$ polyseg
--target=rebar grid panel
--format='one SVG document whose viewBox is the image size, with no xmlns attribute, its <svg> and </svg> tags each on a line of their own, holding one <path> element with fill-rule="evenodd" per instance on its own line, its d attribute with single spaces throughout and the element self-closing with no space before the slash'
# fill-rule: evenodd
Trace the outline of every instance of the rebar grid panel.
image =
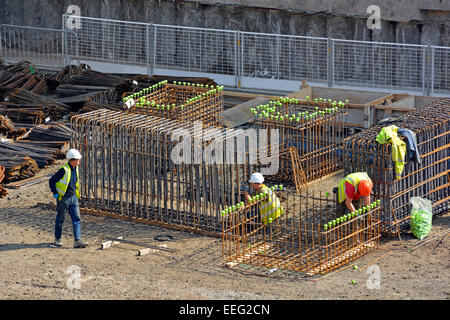
<svg viewBox="0 0 450 320">
<path fill-rule="evenodd" d="M 373 250 L 378 247 L 381 232 L 379 216 L 380 212 L 379 205 L 375 202 L 351 214 L 337 217 L 336 202 L 329 194 L 315 193 L 297 194 L 289 192 L 277 192 L 284 212 L 281 216 L 270 224 L 266 225 L 261 222 L 259 214 L 259 207 L 262 200 L 268 196 L 254 197 L 251 202 L 235 208 L 226 209 L 224 213 L 222 239 L 222 256 L 228 266 L 243 264 L 261 267 L 274 268 L 302 272 L 309 276 L 326 273 L 338 268 Z"/>
<path fill-rule="evenodd" d="M 221 223 L 220 210 L 234 202 L 240 201 L 241 191 L 256 166 L 251 164 L 248 143 L 239 143 L 241 132 L 234 130 L 230 131 L 219 128 L 210 128 L 206 130 L 200 125 L 151 116 L 119 112 L 103 109 L 71 117 L 74 134 L 72 145 L 80 151 L 83 157 L 80 167 L 81 206 L 92 211 L 110 212 L 116 215 L 140 219 L 170 226 L 177 226 L 194 231 L 206 231 L 217 235 L 221 234 Z"/>
<path fill-rule="evenodd" d="M 392 144 L 380 144 L 374 140 L 384 126 L 379 125 L 363 131 L 344 140 L 344 168 L 345 174 L 362 171 L 367 172 L 373 182 L 373 195 L 382 200 L 382 211 L 381 218 L 383 222 L 382 228 L 384 232 L 391 234 L 408 229 L 411 209 L 410 197 L 423 197 L 432 201 L 434 215 L 447 212 L 450 207 L 450 99 L 446 98 L 417 109 L 407 114 L 394 124 L 398 127 L 408 129 L 415 133 L 417 141 L 418 150 L 420 154 L 420 164 L 409 160 L 407 151 L 403 173 L 398 180 L 395 176 L 395 164 L 392 159 Z M 403 136 L 399 135 L 402 140 L 407 141 Z"/>
<path fill-rule="evenodd" d="M 280 139 L 279 143 L 281 148 L 280 167 L 278 174 L 270 178 L 284 183 L 294 180 L 298 175 L 293 170 L 297 166 L 306 181 L 310 182 L 339 170 L 343 167 L 342 147 L 345 133 L 344 126 L 347 115 L 346 102 L 326 101 L 321 99 L 307 102 L 302 102 L 292 98 L 281 98 L 277 101 L 271 101 L 267 104 L 258 106 L 250 110 L 256 117 L 250 124 L 259 129 L 278 129 Z M 298 155 L 294 157 L 284 150 L 296 151 Z"/>
<path fill-rule="evenodd" d="M 222 126 L 223 100 L 223 87 L 219 86 L 215 87 L 206 85 L 182 82 L 175 82 L 171 85 L 165 80 L 150 87 L 146 88 L 123 99 L 125 104 L 124 108 L 130 112 L 157 116 L 175 120 L 188 121 L 192 122 L 197 121 L 201 122 L 205 126 L 214 126 L 218 127 Z"/>
</svg>

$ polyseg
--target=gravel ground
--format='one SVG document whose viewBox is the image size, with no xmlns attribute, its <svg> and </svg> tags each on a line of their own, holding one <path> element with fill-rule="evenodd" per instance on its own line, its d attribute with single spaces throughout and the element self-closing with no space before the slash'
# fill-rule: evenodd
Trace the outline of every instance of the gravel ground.
<svg viewBox="0 0 450 320">
<path fill-rule="evenodd" d="M 284 275 L 277 271 L 269 275 L 258 270 L 229 269 L 225 267 L 221 257 L 221 239 L 166 229 L 154 226 L 107 217 L 82 214 L 82 237 L 91 244 L 86 249 L 74 249 L 70 217 L 66 215 L 63 233 L 63 248 L 52 247 L 55 210 L 47 206 L 54 203 L 46 181 L 32 186 L 19 189 L 10 189 L 7 197 L 0 200 L 0 286 L 0 299 L 168 299 L 249 300 L 282 299 L 288 300 L 319 299 L 365 300 L 370 299 L 409 299 L 448 300 L 450 291 L 449 283 L 449 242 L 442 232 L 449 231 L 449 213 L 434 218 L 432 231 L 428 238 L 421 242 L 409 233 L 402 234 L 401 241 L 397 238 L 383 240 L 379 249 L 364 256 L 352 263 L 359 265 L 358 269 L 348 268 L 317 278 L 309 279 Z M 126 239 L 153 244 L 162 244 L 153 238 L 161 234 L 170 234 L 174 240 L 165 242 L 168 248 L 178 249 L 178 253 L 156 252 L 143 256 L 137 256 L 138 246 L 121 243 L 105 250 L 100 250 L 100 245 L 108 237 L 122 236 Z M 339 180 L 339 175 L 312 185 L 313 189 L 327 190 Z M 56 172 L 58 165 L 43 170 L 40 175 Z M 425 240 L 441 235 L 419 247 Z M 372 267 L 362 268 L 373 262 Z"/>
</svg>

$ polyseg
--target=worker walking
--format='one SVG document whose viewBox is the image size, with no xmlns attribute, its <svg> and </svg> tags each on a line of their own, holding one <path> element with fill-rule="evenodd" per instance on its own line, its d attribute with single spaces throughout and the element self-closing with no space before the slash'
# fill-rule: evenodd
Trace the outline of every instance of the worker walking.
<svg viewBox="0 0 450 320">
<path fill-rule="evenodd" d="M 262 200 L 259 208 L 259 212 L 260 216 L 258 220 L 261 221 L 264 225 L 268 225 L 274 221 L 283 214 L 283 209 L 280 202 L 275 193 L 275 192 L 263 184 L 264 178 L 261 173 L 256 172 L 251 175 L 249 182 L 250 188 L 250 192 L 254 192 L 258 194 L 263 194 L 267 192 L 268 196 L 267 200 Z M 244 190 L 244 198 L 247 203 L 249 203 L 251 198 L 250 193 Z"/>
<path fill-rule="evenodd" d="M 78 150 L 72 149 L 67 152 L 66 157 L 68 159 L 68 163 L 64 164 L 49 180 L 49 185 L 54 197 L 57 201 L 57 214 L 55 224 L 55 240 L 54 245 L 58 247 L 62 247 L 61 237 L 65 214 L 67 210 L 72 220 L 74 239 L 74 248 L 84 248 L 89 244 L 81 240 L 81 219 L 78 199 L 80 198 L 79 185 L 79 180 L 78 167 L 82 157 Z"/>
<path fill-rule="evenodd" d="M 372 182 L 369 176 L 364 172 L 356 172 L 348 175 L 339 183 L 338 187 L 333 190 L 337 195 L 337 202 L 340 204 L 345 201 L 345 206 L 352 212 L 356 211 L 353 204 L 353 200 L 359 200 L 361 196 L 364 197 L 364 205 L 370 205 L 370 194 L 372 190 Z M 344 206 L 342 211 L 346 211 Z"/>
</svg>

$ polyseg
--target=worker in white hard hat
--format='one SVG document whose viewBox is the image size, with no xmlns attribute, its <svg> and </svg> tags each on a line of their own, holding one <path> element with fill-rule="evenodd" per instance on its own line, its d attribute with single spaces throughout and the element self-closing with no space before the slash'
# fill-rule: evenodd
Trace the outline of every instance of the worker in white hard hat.
<svg viewBox="0 0 450 320">
<path fill-rule="evenodd" d="M 265 193 L 269 194 L 267 200 L 262 200 L 259 208 L 260 218 L 263 224 L 267 225 L 271 223 L 277 219 L 283 213 L 283 209 L 281 206 L 281 204 L 274 191 L 263 184 L 264 178 L 262 174 L 258 172 L 254 172 L 251 176 L 249 180 L 249 184 L 251 189 L 255 191 L 257 194 L 261 194 Z M 244 198 L 247 203 L 249 203 L 251 198 L 249 193 L 246 191 L 244 191 Z"/>
<path fill-rule="evenodd" d="M 75 149 L 70 149 L 66 155 L 68 162 L 61 167 L 49 180 L 49 185 L 54 197 L 57 201 L 57 214 L 55 224 L 55 240 L 54 245 L 58 247 L 62 247 L 61 237 L 65 214 L 67 210 L 72 220 L 74 239 L 74 248 L 84 248 L 89 244 L 81 240 L 81 219 L 79 207 L 79 201 L 80 196 L 79 185 L 79 178 L 78 167 L 82 157 L 79 151 Z"/>
</svg>

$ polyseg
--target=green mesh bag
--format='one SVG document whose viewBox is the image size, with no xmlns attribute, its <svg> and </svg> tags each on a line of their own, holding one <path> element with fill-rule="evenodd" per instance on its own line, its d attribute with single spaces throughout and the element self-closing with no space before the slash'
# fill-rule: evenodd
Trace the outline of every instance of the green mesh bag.
<svg viewBox="0 0 450 320">
<path fill-rule="evenodd" d="M 410 223 L 412 232 L 414 236 L 421 240 L 427 236 L 431 230 L 432 226 L 432 204 L 430 200 L 425 199 L 417 197 L 412 197 L 409 202 L 412 204 L 411 217 Z"/>
</svg>

